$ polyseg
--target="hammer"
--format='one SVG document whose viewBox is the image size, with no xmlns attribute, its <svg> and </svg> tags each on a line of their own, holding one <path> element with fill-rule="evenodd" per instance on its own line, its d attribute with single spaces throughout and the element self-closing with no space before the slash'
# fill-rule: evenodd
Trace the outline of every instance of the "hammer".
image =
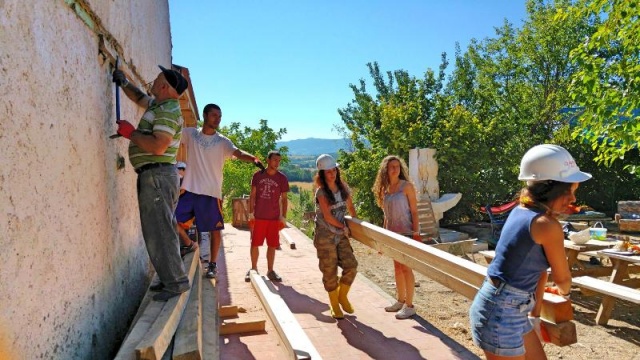
<svg viewBox="0 0 640 360">
<path fill-rule="evenodd" d="M 120 120 L 120 94 L 119 87 L 117 83 L 115 83 L 115 88 L 116 108 L 116 120 Z M 122 136 L 119 134 L 114 134 L 108 137 L 111 139 L 114 139 Z M 119 57 L 116 57 L 115 68 L 117 70 L 119 66 Z"/>
</svg>

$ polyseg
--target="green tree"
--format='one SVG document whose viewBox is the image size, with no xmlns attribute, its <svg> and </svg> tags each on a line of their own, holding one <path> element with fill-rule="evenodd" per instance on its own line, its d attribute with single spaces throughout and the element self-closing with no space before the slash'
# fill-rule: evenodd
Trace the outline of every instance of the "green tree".
<svg viewBox="0 0 640 360">
<path fill-rule="evenodd" d="M 623 161 L 628 158 L 632 149 L 637 149 L 640 132 L 640 35 L 640 6 L 637 1 L 601 0 L 583 0 L 572 8 L 558 14 L 559 19 L 564 20 L 576 17 L 588 19 L 596 29 L 588 36 L 582 37 L 580 43 L 571 53 L 571 60 L 575 62 L 580 69 L 572 75 L 571 94 L 576 105 L 580 107 L 579 124 L 574 131 L 573 136 L 587 140 L 597 152 L 596 160 L 609 166 L 616 160 Z M 625 168 L 640 176 L 637 155 L 624 164 Z"/>
<path fill-rule="evenodd" d="M 440 187 L 448 192 L 460 192 L 464 195 L 457 207 L 445 214 L 445 220 L 471 218 L 481 215 L 475 209 L 486 203 L 504 202 L 512 199 L 522 185 L 517 179 L 520 156 L 535 144 L 556 141 L 555 132 L 568 125 L 559 110 L 571 102 L 568 91 L 570 75 L 577 70 L 568 60 L 568 54 L 590 30 L 588 23 L 579 18 L 561 20 L 556 17 L 557 10 L 570 7 L 572 1 L 555 1 L 529 0 L 527 4 L 527 17 L 519 29 L 506 21 L 496 31 L 496 36 L 479 41 L 473 40 L 463 54 L 458 48 L 455 59 L 455 67 L 447 87 L 449 106 L 434 135 L 440 169 Z"/>
</svg>

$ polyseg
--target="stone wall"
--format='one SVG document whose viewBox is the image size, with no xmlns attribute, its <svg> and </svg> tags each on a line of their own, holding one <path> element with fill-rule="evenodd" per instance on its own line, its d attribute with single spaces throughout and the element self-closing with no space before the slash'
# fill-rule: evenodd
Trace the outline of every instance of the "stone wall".
<svg viewBox="0 0 640 360">
<path fill-rule="evenodd" d="M 114 87 L 110 77 L 112 66 L 99 51 L 100 35 L 108 40 L 126 64 L 122 67 L 141 81 L 154 79 L 158 72 L 157 64 L 171 65 L 171 46 L 168 2 L 160 0 L 105 1 L 101 0 L 56 0 L 25 2 L 18 0 L 0 0 L 0 88 L 3 94 L 0 101 L 2 164 L 0 168 L 0 359 L 108 359 L 114 356 L 147 285 L 150 268 L 140 229 L 136 192 L 136 176 L 129 163 L 122 169 L 116 167 L 118 157 L 126 157 L 128 141 L 121 139 L 111 140 L 107 137 L 115 132 L 115 106 Z M 136 123 L 142 112 L 122 94 L 122 117 Z"/>
</svg>

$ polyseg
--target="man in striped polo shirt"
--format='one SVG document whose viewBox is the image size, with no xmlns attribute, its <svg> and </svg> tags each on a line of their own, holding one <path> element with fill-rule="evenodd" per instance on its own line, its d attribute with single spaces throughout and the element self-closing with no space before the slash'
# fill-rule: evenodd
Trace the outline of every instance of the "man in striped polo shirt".
<svg viewBox="0 0 640 360">
<path fill-rule="evenodd" d="M 174 212 L 179 196 L 179 177 L 175 165 L 183 124 L 183 119 L 178 98 L 188 88 L 188 83 L 179 72 L 159 66 L 161 71 L 154 81 L 150 90 L 152 97 L 147 95 L 128 81 L 122 71 L 116 69 L 113 74 L 113 81 L 123 88 L 125 94 L 138 105 L 147 109 L 140 120 L 137 129 L 126 120 L 118 120 L 118 134 L 130 140 L 129 151 L 129 159 L 138 175 L 137 189 L 142 232 L 150 259 L 161 282 L 150 287 L 152 291 L 160 291 L 152 298 L 157 301 L 165 301 L 188 290 L 189 282 L 180 254 L 180 244 L 176 228 Z"/>
</svg>

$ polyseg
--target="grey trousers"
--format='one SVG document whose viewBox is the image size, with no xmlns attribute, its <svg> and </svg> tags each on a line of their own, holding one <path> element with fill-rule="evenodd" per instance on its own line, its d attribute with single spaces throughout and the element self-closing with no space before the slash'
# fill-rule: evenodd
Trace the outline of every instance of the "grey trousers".
<svg viewBox="0 0 640 360">
<path fill-rule="evenodd" d="M 174 214 L 179 195 L 179 176 L 175 167 L 171 166 L 165 166 L 146 170 L 138 175 L 137 188 L 141 225 L 144 239 L 151 262 L 155 269 L 161 282 L 165 285 L 164 291 L 179 293 L 187 291 L 190 287 L 180 253 L 180 243 L 176 227 L 177 223 Z"/>
</svg>

